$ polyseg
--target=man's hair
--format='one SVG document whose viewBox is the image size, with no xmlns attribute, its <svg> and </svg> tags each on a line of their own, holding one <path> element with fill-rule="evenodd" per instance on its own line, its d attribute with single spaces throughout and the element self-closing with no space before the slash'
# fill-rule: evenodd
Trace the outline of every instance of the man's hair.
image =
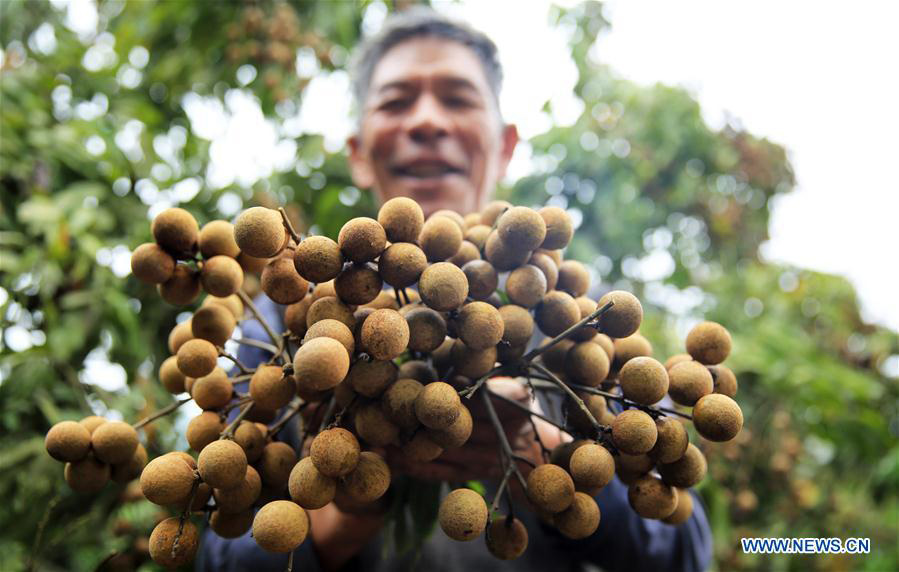
<svg viewBox="0 0 899 572">
<path fill-rule="evenodd" d="M 349 66 L 355 103 L 360 117 L 367 97 L 373 72 L 382 57 L 392 48 L 404 42 L 419 38 L 440 38 L 456 42 L 468 47 L 475 53 L 481 63 L 498 108 L 502 79 L 502 68 L 498 59 L 497 48 L 493 41 L 484 34 L 463 23 L 451 19 L 427 7 L 418 6 L 390 15 L 378 33 L 362 42 L 355 52 Z"/>
</svg>

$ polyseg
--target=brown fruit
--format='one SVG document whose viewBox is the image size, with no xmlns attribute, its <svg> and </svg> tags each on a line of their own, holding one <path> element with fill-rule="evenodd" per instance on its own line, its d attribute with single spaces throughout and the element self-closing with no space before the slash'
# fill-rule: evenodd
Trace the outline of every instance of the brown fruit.
<svg viewBox="0 0 899 572">
<path fill-rule="evenodd" d="M 265 486 L 275 488 L 282 488 L 287 485 L 292 469 L 297 464 L 297 454 L 291 446 L 282 442 L 271 442 L 264 447 L 259 461 L 257 465 L 262 482 Z"/>
<path fill-rule="evenodd" d="M 546 279 L 546 291 L 550 291 L 556 289 L 558 279 L 559 267 L 551 257 L 544 253 L 539 251 L 535 251 L 528 260 L 527 263 L 540 269 Z"/>
<path fill-rule="evenodd" d="M 500 307 L 498 311 L 503 323 L 502 341 L 503 340 L 512 346 L 522 346 L 527 344 L 530 340 L 533 334 L 534 328 L 534 321 L 530 313 L 523 307 L 512 304 Z"/>
<path fill-rule="evenodd" d="M 636 455 L 631 455 L 620 452 L 615 458 L 616 472 L 622 482 L 629 485 L 632 484 L 641 477 L 650 472 L 653 468 L 653 461 L 646 454 Z"/>
<path fill-rule="evenodd" d="M 202 451 L 207 445 L 218 439 L 221 433 L 224 429 L 224 424 L 219 414 L 211 411 L 205 411 L 192 419 L 187 426 L 186 437 L 190 448 L 198 452 Z"/>
<path fill-rule="evenodd" d="M 419 360 L 410 360 L 403 363 L 399 368 L 397 375 L 397 379 L 413 379 L 418 381 L 423 384 L 429 383 L 437 380 L 437 373 L 435 369 L 425 361 Z M 410 336 L 410 344 L 411 342 L 411 334 Z"/>
<path fill-rule="evenodd" d="M 143 495 L 151 502 L 158 505 L 165 506 L 184 504 L 190 495 L 196 480 L 194 470 L 182 458 L 172 455 L 163 455 L 152 460 L 144 468 L 140 476 L 140 485 Z"/>
<path fill-rule="evenodd" d="M 213 344 L 206 340 L 196 339 L 192 339 L 183 343 L 177 352 L 177 365 L 179 370 L 186 376 L 197 378 L 207 375 L 213 371 L 216 366 L 218 356 L 218 352 Z"/>
<path fill-rule="evenodd" d="M 481 224 L 492 227 L 500 215 L 512 208 L 512 204 L 503 200 L 494 200 L 487 204 L 481 213 Z"/>
<path fill-rule="evenodd" d="M 447 427 L 443 429 L 427 429 L 426 432 L 430 440 L 445 449 L 456 448 L 460 447 L 466 443 L 471 435 L 473 428 L 473 420 L 470 411 L 465 405 L 461 405 L 458 417 Z"/>
<path fill-rule="evenodd" d="M 355 342 L 353 332 L 344 324 L 338 320 L 330 319 L 322 319 L 309 327 L 303 339 L 303 344 L 315 338 L 325 337 L 334 339 L 340 342 L 346 349 L 348 355 L 352 355 L 355 350 Z"/>
<path fill-rule="evenodd" d="M 586 294 L 590 285 L 590 274 L 583 264 L 574 260 L 565 260 L 560 264 L 558 278 L 557 289 L 567 292 L 576 298 Z"/>
<path fill-rule="evenodd" d="M 109 480 L 111 472 L 109 465 L 98 460 L 93 455 L 89 455 L 81 460 L 73 462 L 66 462 L 64 470 L 64 478 L 66 482 L 73 491 L 86 494 L 93 494 L 101 491 Z"/>
<path fill-rule="evenodd" d="M 276 410 L 287 405 L 296 393 L 296 383 L 291 376 L 285 375 L 281 367 L 273 365 L 260 365 L 251 377 L 249 385 L 249 393 L 255 404 L 262 409 Z"/>
<path fill-rule="evenodd" d="M 399 433 L 399 427 L 388 419 L 378 403 L 369 403 L 359 407 L 354 416 L 354 422 L 357 435 L 369 444 L 376 447 L 382 447 L 395 442 Z"/>
<path fill-rule="evenodd" d="M 234 238 L 242 253 L 257 258 L 270 258 L 276 256 L 286 245 L 289 237 L 284 226 L 282 215 L 276 210 L 263 207 L 252 207 L 243 211 L 236 220 L 234 226 Z"/>
<path fill-rule="evenodd" d="M 552 371 L 558 373 L 565 372 L 567 355 L 571 348 L 575 345 L 572 340 L 564 339 L 542 352 L 541 359 L 546 367 Z M 540 345 L 545 345 L 550 340 L 546 340 Z"/>
<path fill-rule="evenodd" d="M 430 217 L 424 224 L 418 239 L 421 248 L 430 262 L 439 262 L 444 261 L 456 254 L 461 246 L 463 238 L 461 228 L 457 222 L 447 216 L 439 215 Z"/>
<path fill-rule="evenodd" d="M 657 439 L 657 429 L 654 421 L 647 413 L 633 408 L 622 412 L 616 416 L 612 426 L 612 440 L 616 447 L 625 453 L 633 455 L 644 454 L 651 450 Z"/>
<path fill-rule="evenodd" d="M 512 303 L 528 308 L 532 308 L 542 301 L 547 289 L 547 283 L 544 273 L 536 266 L 525 264 L 512 271 L 509 275 L 506 284 L 506 293 Z"/>
<path fill-rule="evenodd" d="M 692 357 L 688 354 L 685 353 L 681 354 L 677 354 L 668 358 L 664 364 L 666 370 L 670 371 L 671 368 L 679 363 L 686 361 L 692 361 Z"/>
<path fill-rule="evenodd" d="M 177 367 L 177 357 L 171 356 L 160 365 L 158 376 L 160 381 L 167 391 L 173 394 L 179 394 L 185 392 L 185 376 Z"/>
<path fill-rule="evenodd" d="M 520 520 L 510 516 L 506 517 L 499 516 L 494 519 L 489 528 L 487 536 L 487 546 L 490 553 L 495 557 L 501 560 L 510 560 L 518 558 L 528 547 L 528 535 L 527 530 Z"/>
<path fill-rule="evenodd" d="M 136 430 L 129 424 L 118 421 L 108 421 L 95 429 L 91 435 L 91 448 L 98 459 L 104 463 L 113 464 L 123 463 L 131 459 L 138 445 L 138 436 Z"/>
<path fill-rule="evenodd" d="M 273 259 L 267 264 L 261 275 L 261 286 L 263 291 L 274 301 L 279 304 L 293 304 L 300 301 L 308 293 L 309 283 L 298 274 L 291 260 L 283 257 Z"/>
<path fill-rule="evenodd" d="M 604 350 L 599 346 L 591 342 L 581 342 L 573 345 L 567 354 L 565 361 L 565 373 L 575 383 L 592 387 L 598 387 L 607 376 L 610 368 L 608 357 Z"/>
<path fill-rule="evenodd" d="M 640 356 L 652 356 L 652 344 L 643 336 L 639 332 L 624 338 L 617 338 L 613 340 L 614 350 L 613 370 L 618 370 L 631 359 Z"/>
<path fill-rule="evenodd" d="M 504 243 L 514 245 L 520 249 L 531 251 L 539 247 L 543 242 L 546 236 L 546 225 L 542 216 L 537 212 L 527 207 L 516 206 L 509 209 L 498 218 L 497 229 L 499 236 Z"/>
<path fill-rule="evenodd" d="M 573 297 L 566 293 L 556 290 L 547 293 L 536 307 L 535 318 L 537 325 L 544 334 L 551 337 L 557 336 L 580 320 L 580 309 Z"/>
<path fill-rule="evenodd" d="M 662 521 L 668 524 L 675 525 L 681 524 L 689 519 L 693 511 L 693 500 L 689 490 L 681 488 L 676 488 L 677 498 L 677 504 L 673 513 L 667 517 L 663 518 Z"/>
<path fill-rule="evenodd" d="M 360 446 L 355 436 L 347 430 L 340 428 L 334 428 L 323 431 L 313 439 L 310 451 L 310 456 L 317 469 L 324 475 L 335 478 L 347 475 L 356 468 L 360 458 Z"/>
<path fill-rule="evenodd" d="M 461 413 L 461 402 L 458 394 L 452 386 L 443 382 L 434 382 L 425 386 L 418 396 L 415 402 L 415 411 L 417 419 L 425 426 L 434 429 L 445 429 L 451 426 Z"/>
<path fill-rule="evenodd" d="M 155 243 L 144 243 L 137 247 L 132 254 L 131 261 L 131 267 L 133 275 L 144 283 L 153 284 L 162 284 L 171 278 L 175 268 L 175 260 L 165 250 Z"/>
<path fill-rule="evenodd" d="M 477 246 L 467 240 L 463 240 L 456 254 L 449 258 L 448 261 L 461 268 L 468 262 L 481 259 L 480 252 Z"/>
<path fill-rule="evenodd" d="M 591 340 L 601 346 L 606 352 L 609 357 L 610 362 L 614 362 L 615 352 L 615 345 L 612 339 L 605 334 L 599 333 Z"/>
<path fill-rule="evenodd" d="M 468 294 L 468 282 L 464 272 L 452 263 L 444 262 L 439 262 L 430 266 L 422 272 L 419 283 L 419 292 L 424 303 L 429 307 L 437 311 L 448 311 L 457 308 L 463 304 Z"/>
<path fill-rule="evenodd" d="M 427 266 L 427 259 L 423 251 L 417 245 L 406 242 L 392 243 L 382 254 L 378 262 L 378 271 L 385 282 L 396 288 L 404 288 L 417 282 L 421 274 Z"/>
<path fill-rule="evenodd" d="M 270 257 L 261 258 L 249 256 L 246 252 L 241 252 L 237 258 L 237 260 L 245 274 L 245 278 L 250 278 L 250 275 L 256 275 L 260 274 L 269 261 Z M 258 282 L 255 287 L 258 289 Z"/>
<path fill-rule="evenodd" d="M 339 298 L 345 303 L 351 305 L 366 304 L 374 300 L 382 291 L 383 282 L 378 272 L 369 264 L 353 264 L 344 268 L 334 281 L 335 290 Z"/>
<path fill-rule="evenodd" d="M 196 379 L 191 388 L 190 392 L 197 406 L 205 410 L 212 410 L 221 408 L 229 403 L 233 394 L 233 385 L 222 368 L 216 366 L 210 374 Z"/>
<path fill-rule="evenodd" d="M 276 500 L 265 505 L 257 512 L 252 525 L 252 535 L 258 545 L 266 551 L 276 553 L 288 553 L 296 549 L 306 538 L 309 526 L 309 518 L 302 507 L 293 502 L 284 500 Z"/>
<path fill-rule="evenodd" d="M 546 229 L 546 235 L 540 247 L 546 249 L 560 249 L 564 248 L 569 244 L 574 232 L 573 224 L 569 215 L 565 210 L 554 206 L 547 206 L 542 208 L 538 211 L 539 215 L 543 218 Z"/>
<path fill-rule="evenodd" d="M 475 301 L 464 305 L 459 313 L 456 322 L 457 335 L 471 350 L 483 350 L 496 345 L 502 339 L 504 330 L 504 321 L 498 310 L 486 302 Z"/>
<path fill-rule="evenodd" d="M 387 240 L 385 230 L 376 220 L 365 217 L 357 217 L 347 222 L 341 229 L 338 236 L 338 244 L 345 257 L 351 261 L 358 263 L 371 262 L 385 250 Z"/>
<path fill-rule="evenodd" d="M 713 378 L 714 393 L 722 394 L 734 399 L 738 389 L 738 383 L 735 375 L 731 369 L 723 365 L 707 366 Z"/>
<path fill-rule="evenodd" d="M 344 258 L 337 243 L 325 236 L 309 236 L 302 240 L 295 250 L 294 263 L 297 273 L 309 282 L 320 283 L 329 281 L 337 277 L 344 265 Z"/>
<path fill-rule="evenodd" d="M 397 311 L 389 309 L 381 309 L 375 311 L 365 319 L 361 331 L 361 341 L 367 352 L 377 360 L 391 360 L 403 353 L 408 345 L 410 333 L 409 327 L 405 319 Z"/>
<path fill-rule="evenodd" d="M 518 267 L 525 263 L 531 255 L 531 251 L 520 248 L 520 245 L 510 244 L 502 240 L 497 231 L 492 231 L 487 237 L 484 248 L 484 253 L 486 260 L 490 262 L 498 271 L 507 271 Z"/>
<path fill-rule="evenodd" d="M 352 310 L 337 298 L 333 296 L 325 296 L 316 300 L 310 305 L 306 315 L 306 323 L 307 327 L 311 327 L 315 323 L 324 319 L 335 319 L 341 322 L 351 329 L 355 327 L 355 318 Z"/>
<path fill-rule="evenodd" d="M 349 368 L 349 356 L 344 346 L 338 341 L 331 338 L 322 337 L 310 340 L 302 345 L 295 354 L 293 362 L 295 375 L 298 385 L 302 390 L 321 391 L 333 388 L 345 378 Z"/>
<path fill-rule="evenodd" d="M 415 401 L 423 389 L 423 384 L 413 379 L 399 379 L 383 392 L 380 402 L 383 410 L 388 419 L 405 431 L 412 431 L 418 426 L 419 422 L 415 414 Z"/>
<path fill-rule="evenodd" d="M 700 398 L 696 403 L 693 409 L 693 424 L 699 434 L 710 441 L 723 442 L 732 440 L 742 429 L 743 421 L 743 414 L 738 404 L 728 396 L 715 393 L 711 393 Z"/>
<path fill-rule="evenodd" d="M 188 258 L 196 251 L 199 229 L 196 219 L 186 210 L 177 207 L 166 209 L 155 217 L 151 225 L 151 230 L 157 244 L 177 258 Z"/>
<path fill-rule="evenodd" d="M 694 359 L 703 364 L 710 365 L 715 365 L 724 361 L 731 351 L 732 341 L 730 333 L 720 324 L 713 322 L 702 322 L 691 329 L 686 338 L 686 350 Z"/>
<path fill-rule="evenodd" d="M 168 338 L 168 348 L 171 354 L 176 354 L 182 345 L 187 341 L 193 338 L 191 323 L 191 318 L 176 325 L 171 331 Z"/>
<path fill-rule="evenodd" d="M 181 306 L 190 304 L 196 300 L 200 293 L 201 286 L 199 274 L 186 265 L 178 263 L 175 267 L 171 277 L 165 282 L 157 285 L 157 290 L 161 297 L 167 302 L 173 305 Z"/>
<path fill-rule="evenodd" d="M 222 255 L 235 259 L 240 255 L 240 249 L 234 238 L 234 227 L 230 222 L 223 220 L 213 220 L 206 224 L 200 229 L 198 239 L 199 247 L 200 251 L 204 258 L 209 259 L 215 256 Z"/>
<path fill-rule="evenodd" d="M 45 447 L 50 456 L 59 461 L 66 462 L 72 462 L 79 461 L 87 457 L 91 444 L 91 432 L 82 424 L 72 421 L 63 421 L 52 425 L 45 438 Z"/>
<path fill-rule="evenodd" d="M 337 296 L 333 280 L 329 280 L 329 281 L 316 284 L 316 285 L 312 291 L 311 296 L 313 302 L 323 297 L 329 296 L 333 297 Z"/>
<path fill-rule="evenodd" d="M 199 536 L 196 526 L 187 519 L 182 523 L 178 517 L 170 517 L 157 524 L 150 535 L 149 544 L 149 555 L 155 563 L 166 568 L 176 568 L 191 562 L 195 557 L 199 544 Z M 174 546 L 177 537 L 177 547 Z"/>
<path fill-rule="evenodd" d="M 241 421 L 236 429 L 234 433 L 234 441 L 243 449 L 249 463 L 255 463 L 260 457 L 265 444 L 265 437 L 267 430 L 260 430 L 256 423 L 245 421 Z"/>
<path fill-rule="evenodd" d="M 559 513 L 571 506 L 575 496 L 575 487 L 570 475 L 563 468 L 553 464 L 543 464 L 532 470 L 527 479 L 527 497 L 537 509 L 552 513 Z"/>
<path fill-rule="evenodd" d="M 297 303 L 289 305 L 285 308 L 284 319 L 284 324 L 290 332 L 296 336 L 300 337 L 304 336 L 307 330 L 306 320 L 308 311 L 311 305 L 314 301 L 311 296 L 306 296 Z"/>
<path fill-rule="evenodd" d="M 632 335 L 638 330 L 643 318 L 643 310 L 640 301 L 631 293 L 624 291 L 611 291 L 602 296 L 597 304 L 598 308 L 604 307 L 608 302 L 614 303 L 599 319 L 602 332 L 613 338 L 624 338 Z"/>
<path fill-rule="evenodd" d="M 223 255 L 219 255 L 208 259 L 203 264 L 200 276 L 201 283 L 205 291 L 214 296 L 225 297 L 235 294 L 241 288 L 244 278 L 244 273 L 239 263 L 233 258 Z"/>
<path fill-rule="evenodd" d="M 426 463 L 433 461 L 443 453 L 443 447 L 434 442 L 426 432 L 422 431 L 417 431 L 410 440 L 403 445 L 401 449 L 405 458 L 413 462 Z"/>
<path fill-rule="evenodd" d="M 570 339 L 577 342 L 592 341 L 598 334 L 596 328 L 591 326 L 582 326 L 570 335 Z M 580 319 L 584 319 L 591 315 L 596 309 L 596 303 L 591 299 L 585 296 L 582 296 L 575 299 L 580 311 Z"/>
<path fill-rule="evenodd" d="M 661 400 L 667 392 L 669 383 L 667 371 L 661 363 L 651 357 L 639 356 L 628 361 L 620 370 L 619 379 L 623 394 L 627 398 L 644 405 L 651 405 Z"/>
<path fill-rule="evenodd" d="M 461 340 L 455 340 L 451 347 L 451 360 L 456 374 L 473 379 L 478 378 L 488 373 L 495 365 L 497 358 L 497 350 L 495 345 L 481 350 L 475 350 L 469 347 Z"/>
<path fill-rule="evenodd" d="M 491 264 L 484 260 L 472 260 L 462 266 L 462 270 L 466 277 L 469 287 L 469 296 L 476 300 L 486 300 L 489 296 L 495 292 L 499 281 L 497 272 Z"/>
<path fill-rule="evenodd" d="M 658 464 L 658 471 L 665 483 L 675 487 L 686 488 L 692 487 L 702 481 L 707 471 L 707 462 L 701 451 L 694 445 L 690 442 L 685 453 L 679 460 L 672 463 Z"/>
<path fill-rule="evenodd" d="M 390 485 L 390 471 L 385 461 L 375 453 L 366 451 L 359 454 L 357 466 L 339 482 L 338 489 L 357 502 L 362 503 L 372 502 L 382 497 Z"/>
<path fill-rule="evenodd" d="M 394 243 L 401 242 L 414 242 L 418 238 L 424 224 L 424 214 L 418 203 L 407 197 L 395 197 L 385 202 L 381 207 L 378 213 L 378 221 L 384 229 L 388 240 Z"/>
<path fill-rule="evenodd" d="M 139 444 L 129 461 L 111 466 L 111 477 L 115 482 L 122 483 L 127 483 L 139 477 L 147 463 L 148 455 L 146 450 L 143 445 Z"/>
<path fill-rule="evenodd" d="M 409 335 L 408 348 L 414 351 L 429 353 L 439 347 L 446 337 L 447 331 L 447 325 L 441 314 L 430 308 L 424 307 L 417 307 L 406 312 L 404 316 L 409 328 Z"/>
<path fill-rule="evenodd" d="M 191 331 L 194 338 L 206 340 L 218 346 L 224 346 L 225 342 L 230 338 L 236 325 L 236 321 L 232 313 L 225 306 L 218 304 L 210 304 L 197 310 L 191 320 Z"/>
<path fill-rule="evenodd" d="M 351 367 L 344 383 L 348 385 L 356 392 L 366 397 L 377 398 L 397 379 L 397 366 L 390 360 L 375 360 L 369 361 L 359 360 Z"/>
<path fill-rule="evenodd" d="M 228 489 L 240 485 L 246 475 L 247 459 L 242 447 L 231 440 L 220 439 L 209 444 L 200 452 L 197 462 L 198 469 L 203 481 L 214 488 Z"/>
<path fill-rule="evenodd" d="M 318 509 L 332 501 L 336 493 L 337 483 L 336 479 L 322 474 L 315 466 L 310 457 L 306 457 L 294 466 L 289 475 L 288 488 L 292 500 L 305 509 Z"/>
<path fill-rule="evenodd" d="M 220 511 L 213 511 L 210 517 L 209 524 L 213 531 L 220 537 L 229 539 L 238 538 L 244 535 L 251 527 L 256 513 L 251 508 L 240 512 L 234 513 L 228 513 Z"/>
<path fill-rule="evenodd" d="M 577 439 L 572 441 L 564 442 L 558 445 L 551 451 L 550 458 L 550 463 L 558 466 L 566 471 L 570 471 L 570 458 L 577 449 L 593 442 L 585 439 Z"/>
<path fill-rule="evenodd" d="M 462 215 L 452 210 L 448 209 L 439 209 L 431 214 L 428 218 L 432 218 L 442 216 L 449 218 L 459 226 L 460 230 L 464 230 L 466 227 L 466 223 Z"/>
<path fill-rule="evenodd" d="M 217 509 L 219 511 L 230 513 L 238 513 L 249 509 L 256 501 L 259 497 L 261 492 L 262 486 L 260 477 L 256 469 L 248 465 L 243 479 L 237 486 L 225 489 L 217 488 L 213 490 L 213 495 L 216 501 Z"/>
<path fill-rule="evenodd" d="M 610 483 L 615 473 L 615 464 L 612 456 L 605 447 L 591 443 L 579 447 L 574 450 L 569 461 L 570 472 L 575 484 L 593 488 L 602 488 Z"/>
<path fill-rule="evenodd" d="M 676 509 L 678 497 L 674 488 L 666 484 L 659 478 L 650 475 L 646 475 L 636 480 L 628 489 L 628 499 L 631 506 L 641 517 L 652 519 L 663 519 L 670 516 Z"/>
<path fill-rule="evenodd" d="M 657 435 L 658 435 L 656 443 L 653 447 L 647 454 L 654 461 L 660 463 L 671 463 L 676 461 L 682 457 L 686 451 L 689 441 L 687 433 L 682 422 L 672 418 L 666 417 L 661 417 L 656 419 Z"/>
<path fill-rule="evenodd" d="M 673 366 L 669 372 L 669 387 L 668 391 L 673 401 L 682 405 L 693 406 L 702 397 L 713 392 L 714 387 L 711 374 L 705 366 L 695 361 L 684 361 Z"/>
<path fill-rule="evenodd" d="M 572 539 L 581 539 L 586 538 L 594 533 L 598 527 L 600 516 L 599 508 L 595 500 L 590 496 L 582 492 L 575 492 L 573 501 L 569 507 L 563 511 L 554 515 L 553 522 L 559 531 L 565 536 Z"/>
<path fill-rule="evenodd" d="M 479 536 L 485 529 L 488 519 L 488 509 L 483 497 L 472 489 L 454 489 L 441 502 L 438 513 L 438 521 L 443 531 L 451 538 L 458 541 L 470 541 Z"/>
<path fill-rule="evenodd" d="M 614 418 L 614 414 L 609 411 L 604 397 L 597 395 L 582 394 L 581 397 L 590 413 L 598 423 L 605 425 L 610 425 Z M 592 435 L 595 430 L 590 420 L 582 410 L 576 405 L 569 401 L 567 405 L 567 419 L 570 426 L 581 433 L 587 435 Z"/>
<path fill-rule="evenodd" d="M 476 224 L 467 228 L 464 234 L 464 240 L 468 241 L 475 245 L 479 250 L 483 249 L 487 239 L 492 230 L 490 226 L 480 224 Z"/>
</svg>

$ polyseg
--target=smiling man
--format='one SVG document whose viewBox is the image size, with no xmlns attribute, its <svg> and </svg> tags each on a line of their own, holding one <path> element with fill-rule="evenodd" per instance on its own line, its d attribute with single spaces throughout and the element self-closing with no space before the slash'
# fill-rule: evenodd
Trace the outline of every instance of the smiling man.
<svg viewBox="0 0 899 572">
<path fill-rule="evenodd" d="M 358 133 L 348 140 L 349 161 L 353 178 L 358 187 L 372 190 L 382 202 L 399 195 L 414 198 L 428 215 L 444 207 L 467 214 L 481 209 L 491 197 L 496 184 L 504 174 L 518 140 L 516 128 L 503 122 L 498 103 L 502 74 L 494 43 L 482 34 L 424 8 L 392 16 L 382 31 L 359 47 L 352 69 L 359 119 Z M 589 539 L 570 541 L 529 511 L 518 490 L 515 514 L 529 530 L 529 548 L 517 561 L 499 561 L 489 554 L 482 538 L 472 542 L 455 542 L 438 530 L 427 539 L 419 554 L 385 552 L 384 506 L 346 513 L 333 503 L 310 512 L 311 536 L 295 553 L 295 570 L 576 570 L 592 565 L 611 571 L 704 570 L 711 560 L 711 536 L 701 502 L 696 498 L 692 518 L 677 527 L 641 518 L 628 506 L 626 486 L 616 478 L 595 497 L 601 512 L 599 528 Z M 431 463 L 413 463 L 388 448 L 386 454 L 394 474 L 454 483 L 481 479 L 492 499 L 501 470 L 496 437 L 482 407 L 475 399 L 470 405 L 475 429 L 464 447 L 448 450 Z M 207 530 L 198 567 L 199 571 L 284 570 L 285 557 L 263 552 L 248 534 L 228 541 Z M 538 464 L 544 462 L 527 418 L 517 410 L 498 401 L 496 407 L 516 454 Z M 521 384 L 491 379 L 491 390 L 530 403 Z M 280 308 L 263 296 L 258 306 L 279 331 L 284 327 Z M 238 358 L 251 367 L 270 358 L 268 353 L 250 346 L 242 346 Z M 544 443 L 550 448 L 562 441 L 561 433 L 543 420 L 535 421 Z M 242 322 L 245 336 L 266 338 L 257 321 Z"/>
</svg>

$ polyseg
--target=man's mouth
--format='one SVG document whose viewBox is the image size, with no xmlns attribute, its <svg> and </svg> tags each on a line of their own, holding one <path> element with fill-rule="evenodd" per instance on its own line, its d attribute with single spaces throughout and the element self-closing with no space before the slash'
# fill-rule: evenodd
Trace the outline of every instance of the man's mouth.
<svg viewBox="0 0 899 572">
<path fill-rule="evenodd" d="M 463 170 L 444 162 L 416 162 L 399 165 L 392 167 L 392 173 L 396 176 L 407 177 L 421 180 L 436 179 L 452 175 L 463 174 Z"/>
</svg>

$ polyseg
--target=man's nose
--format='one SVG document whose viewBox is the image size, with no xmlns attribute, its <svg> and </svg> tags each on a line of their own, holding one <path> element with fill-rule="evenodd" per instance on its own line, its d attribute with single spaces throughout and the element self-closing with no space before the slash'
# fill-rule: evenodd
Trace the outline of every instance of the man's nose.
<svg viewBox="0 0 899 572">
<path fill-rule="evenodd" d="M 445 136 L 449 131 L 449 121 L 445 110 L 437 98 L 429 94 L 422 94 L 417 100 L 407 120 L 407 132 L 412 140 L 419 143 L 430 143 Z"/>
</svg>

